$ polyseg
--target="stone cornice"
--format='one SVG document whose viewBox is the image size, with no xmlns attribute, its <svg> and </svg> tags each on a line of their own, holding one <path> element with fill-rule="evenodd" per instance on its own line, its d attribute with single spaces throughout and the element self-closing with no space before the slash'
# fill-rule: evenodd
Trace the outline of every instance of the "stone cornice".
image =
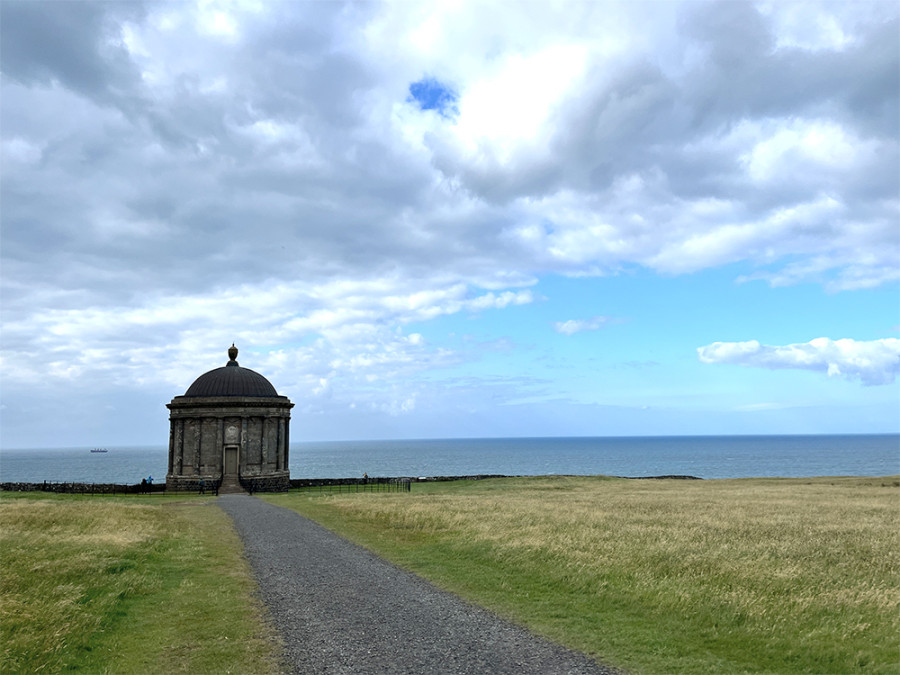
<svg viewBox="0 0 900 675">
<path fill-rule="evenodd" d="M 266 411 L 273 413 L 280 412 L 287 416 L 294 405 L 287 397 L 236 397 L 232 396 L 214 397 L 188 397 L 178 396 L 165 406 L 171 411 L 171 416 L 185 416 L 210 415 L 217 416 L 221 414 L 239 416 L 242 409 L 256 413 Z"/>
</svg>

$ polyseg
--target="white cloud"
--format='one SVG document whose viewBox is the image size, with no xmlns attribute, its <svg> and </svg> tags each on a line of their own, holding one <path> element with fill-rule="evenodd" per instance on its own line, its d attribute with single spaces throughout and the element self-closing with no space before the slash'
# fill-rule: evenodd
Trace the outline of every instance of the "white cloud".
<svg viewBox="0 0 900 675">
<path fill-rule="evenodd" d="M 142 305 L 59 309 L 7 324 L 4 333 L 4 380 L 11 382 L 48 386 L 55 382 L 76 385 L 101 378 L 117 384 L 141 383 L 185 387 L 197 373 L 198 364 L 219 365 L 225 348 L 234 340 L 255 365 L 289 386 L 296 382 L 303 390 L 331 396 L 343 381 L 378 382 L 456 361 L 459 357 L 444 348 L 431 347 L 419 331 L 405 335 L 402 326 L 460 312 L 481 312 L 530 303 L 534 299 L 530 290 L 478 293 L 462 284 L 410 290 L 405 279 L 385 276 L 367 281 L 338 281 L 316 285 L 281 282 L 262 286 L 247 285 L 204 296 L 150 296 Z"/>
<path fill-rule="evenodd" d="M 528 55 L 512 54 L 490 75 L 476 80 L 463 93 L 459 102 L 460 120 L 451 127 L 465 156 L 463 161 L 480 165 L 485 162 L 503 164 L 510 161 L 514 152 L 542 151 L 548 137 L 552 135 L 552 113 L 562 98 L 572 95 L 571 88 L 583 75 L 588 53 L 587 48 L 581 45 L 561 44 L 551 46 Z"/>
<path fill-rule="evenodd" d="M 858 380 L 867 385 L 893 384 L 900 370 L 900 339 L 890 338 L 868 341 L 858 341 L 851 339 L 832 340 L 828 338 L 816 338 L 809 342 L 779 346 L 763 345 L 754 340 L 742 342 L 717 342 L 697 349 L 700 362 L 711 364 L 731 364 L 772 369 L 800 369 L 824 372 L 830 377 L 839 376 L 849 380 Z"/>
<path fill-rule="evenodd" d="M 36 164 L 40 161 L 42 154 L 41 148 L 34 143 L 18 138 L 12 138 L 7 140 L 5 139 L 0 142 L 0 157 L 7 162 L 29 164 Z"/>
<path fill-rule="evenodd" d="M 733 410 L 741 412 L 762 412 L 776 410 L 781 410 L 793 407 L 795 406 L 782 403 L 765 402 L 763 403 L 758 403 L 736 406 Z"/>
<path fill-rule="evenodd" d="M 596 316 L 588 319 L 572 319 L 562 322 L 554 322 L 554 328 L 556 332 L 569 336 L 581 332 L 598 330 L 604 327 L 611 319 L 605 316 Z"/>
</svg>

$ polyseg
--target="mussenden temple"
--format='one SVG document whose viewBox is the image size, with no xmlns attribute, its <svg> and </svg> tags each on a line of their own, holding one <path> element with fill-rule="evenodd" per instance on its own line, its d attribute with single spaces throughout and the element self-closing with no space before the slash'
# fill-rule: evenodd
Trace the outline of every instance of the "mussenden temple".
<svg viewBox="0 0 900 675">
<path fill-rule="evenodd" d="M 237 361 L 238 349 L 233 345 L 228 351 L 229 360 L 225 366 L 207 372 L 196 379 L 183 396 L 175 396 L 167 406 L 170 411 L 170 434 L 166 485 L 169 490 L 197 490 L 203 480 L 209 486 L 220 480 L 223 489 L 240 488 L 251 491 L 280 491 L 289 489 L 289 432 L 290 412 L 293 405 L 287 397 L 278 395 L 274 387 L 265 377 L 254 371 L 240 366 Z"/>
</svg>

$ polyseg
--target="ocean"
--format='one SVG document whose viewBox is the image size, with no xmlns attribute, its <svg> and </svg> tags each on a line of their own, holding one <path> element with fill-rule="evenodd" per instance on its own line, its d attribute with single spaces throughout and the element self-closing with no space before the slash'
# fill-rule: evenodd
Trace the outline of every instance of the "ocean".
<svg viewBox="0 0 900 675">
<path fill-rule="evenodd" d="M 516 475 L 603 475 L 626 476 L 687 475 L 706 478 L 842 476 L 880 476 L 900 474 L 900 434 L 881 434 L 877 435 L 824 435 L 518 438 L 300 442 L 290 444 L 290 466 L 292 478 L 336 478 L 368 476 L 445 476 L 487 474 Z M 167 468 L 167 447 L 161 446 L 109 447 L 107 453 L 91 453 L 89 448 L 0 450 L 0 482 L 66 482 L 135 483 L 151 475 L 155 482 L 164 482 Z"/>
</svg>

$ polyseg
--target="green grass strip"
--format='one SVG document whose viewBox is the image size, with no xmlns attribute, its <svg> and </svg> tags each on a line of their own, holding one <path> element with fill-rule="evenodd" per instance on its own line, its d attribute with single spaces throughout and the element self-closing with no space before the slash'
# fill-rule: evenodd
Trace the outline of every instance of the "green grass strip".
<svg viewBox="0 0 900 675">
<path fill-rule="evenodd" d="M 4 494 L 0 500 L 0 600 L 0 638 L 2 642 L 1 673 L 29 673 L 73 671 L 131 673 L 278 673 L 280 649 L 274 633 L 266 624 L 238 538 L 227 516 L 210 500 L 199 498 L 130 497 L 20 496 Z"/>
<path fill-rule="evenodd" d="M 900 491 L 898 478 L 768 479 L 706 481 L 626 480 L 597 477 L 549 477 L 414 485 L 412 494 L 285 495 L 266 498 L 296 510 L 447 589 L 602 661 L 639 673 L 900 673 Z"/>
</svg>

